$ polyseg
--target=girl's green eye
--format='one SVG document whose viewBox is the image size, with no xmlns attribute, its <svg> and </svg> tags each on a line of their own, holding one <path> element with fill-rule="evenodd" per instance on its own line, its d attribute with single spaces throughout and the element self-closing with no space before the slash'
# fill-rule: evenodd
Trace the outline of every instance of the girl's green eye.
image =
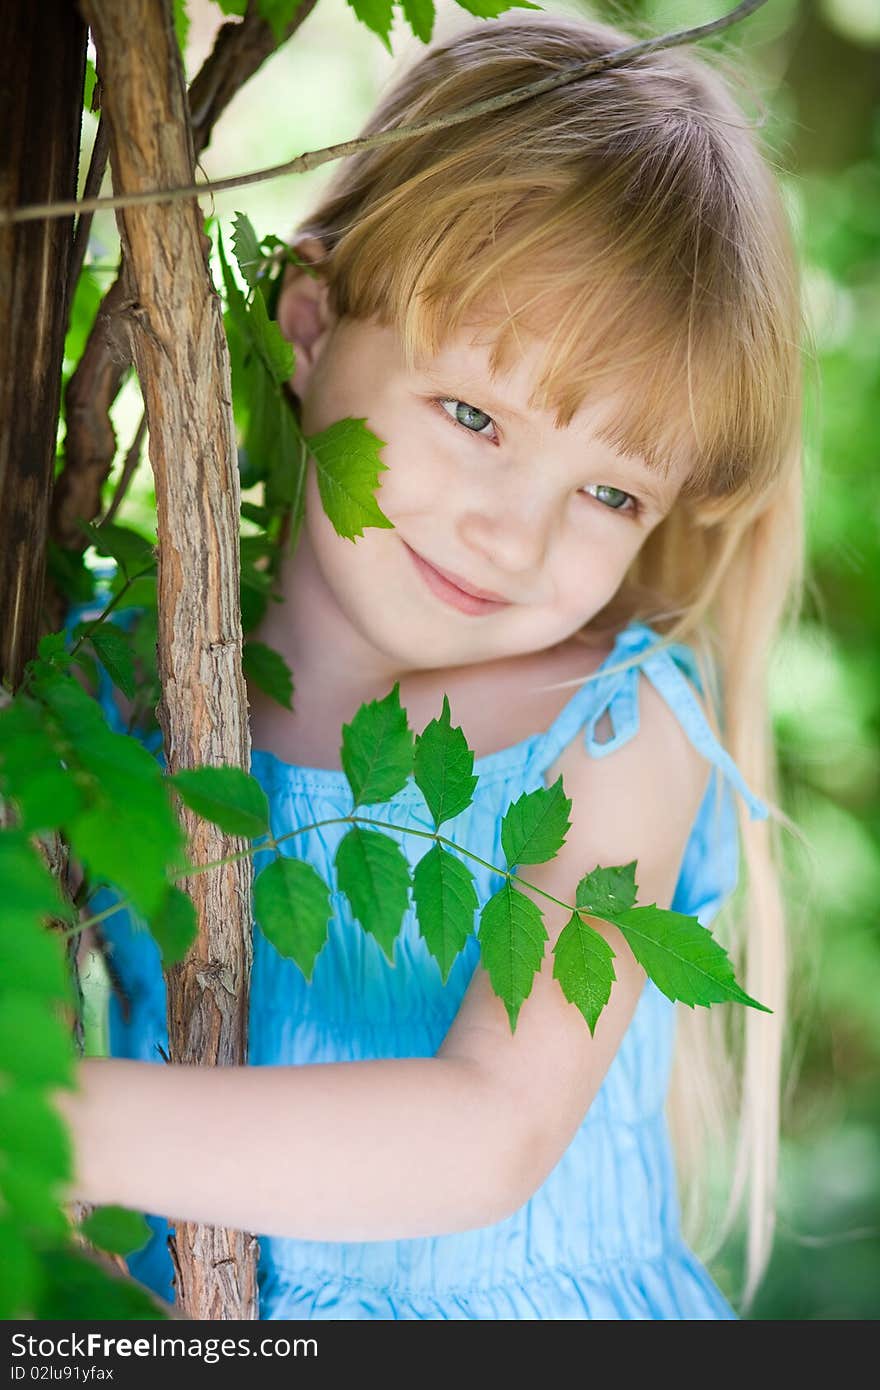
<svg viewBox="0 0 880 1390">
<path fill-rule="evenodd" d="M 605 505 L 615 510 L 623 510 L 628 500 L 632 502 L 633 506 L 630 510 L 637 510 L 637 504 L 636 499 L 626 492 L 609 485 L 592 485 L 584 490 L 595 497 Z"/>
<path fill-rule="evenodd" d="M 440 401 L 445 410 L 449 405 L 455 408 L 446 412 L 459 424 L 474 433 L 481 433 L 492 421 L 491 417 L 484 412 L 464 402 L 449 398 Z"/>
</svg>

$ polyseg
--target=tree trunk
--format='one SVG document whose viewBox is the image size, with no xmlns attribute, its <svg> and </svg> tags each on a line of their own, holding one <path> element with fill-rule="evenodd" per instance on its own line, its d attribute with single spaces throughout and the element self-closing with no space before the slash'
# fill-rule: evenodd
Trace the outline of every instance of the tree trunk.
<svg viewBox="0 0 880 1390">
<path fill-rule="evenodd" d="M 163 693 L 158 712 L 169 772 L 201 764 L 249 766 L 250 742 L 241 658 L 239 591 L 239 490 L 228 356 L 219 301 L 211 285 L 198 205 L 193 199 L 121 209 L 117 217 L 128 274 L 131 345 L 145 403 L 157 500 L 159 548 L 158 661 Z M 169 0 L 82 0 L 95 39 L 115 193 L 188 183 L 194 172 L 193 146 L 182 70 Z M 171 1062 L 234 1065 L 246 1062 L 251 940 L 251 864 L 245 859 L 188 881 L 199 916 L 199 938 L 185 961 L 167 973 Z M 256 1317 L 256 1239 L 248 1234 L 178 1222 L 172 1246 L 180 1308 L 196 1319 L 240 1319 Z M 193 863 L 218 859 L 244 846 L 188 812 L 183 812 Z"/>
<path fill-rule="evenodd" d="M 73 218 L 0 226 L 0 483 L 0 674 L 14 687 L 19 684 L 24 665 L 35 653 L 40 630 L 49 500 L 54 473 Z M 76 197 L 87 32 L 72 0 L 6 0 L 0 10 L 0 117 L 4 154 L 0 175 L 0 206 Z"/>
</svg>

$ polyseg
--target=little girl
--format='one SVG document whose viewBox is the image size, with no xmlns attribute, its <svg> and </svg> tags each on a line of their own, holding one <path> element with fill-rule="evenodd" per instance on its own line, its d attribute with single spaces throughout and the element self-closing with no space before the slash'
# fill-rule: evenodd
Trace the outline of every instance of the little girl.
<svg viewBox="0 0 880 1390">
<path fill-rule="evenodd" d="M 475 930 L 444 983 L 409 911 L 391 965 L 336 892 L 329 934 L 309 981 L 255 931 L 248 1067 L 211 1070 L 161 1065 L 166 1042 L 164 981 L 153 940 L 117 912 L 105 932 L 130 1008 L 110 1007 L 113 1059 L 82 1062 L 79 1093 L 63 1098 L 76 1142 L 76 1196 L 147 1211 L 155 1237 L 129 1261 L 133 1275 L 173 1299 L 165 1217 L 223 1224 L 259 1234 L 262 1318 L 409 1319 L 708 1319 L 737 1317 L 682 1234 L 670 1121 L 688 1210 L 704 1176 L 700 1129 L 738 1109 L 739 1135 L 727 1225 L 748 1192 L 748 1298 L 766 1265 L 773 1235 L 779 1064 L 785 1004 L 784 929 L 767 814 L 774 792 L 764 680 L 768 647 L 800 581 L 799 308 L 794 262 L 777 191 L 741 113 L 705 60 L 684 50 L 657 54 L 479 118 L 349 158 L 299 234 L 297 246 L 317 274 L 290 267 L 278 304 L 278 321 L 297 351 L 292 386 L 307 436 L 345 417 L 361 418 L 384 443 L 379 504 L 392 526 L 368 528 L 356 544 L 335 534 L 309 473 L 305 524 L 257 637 L 282 653 L 296 677 L 295 713 L 250 690 L 253 771 L 269 795 L 274 836 L 352 810 L 338 755 L 341 725 L 397 682 L 413 730 L 439 715 L 443 694 L 477 755 L 475 801 L 445 832 L 491 865 L 504 865 L 500 817 L 518 795 L 563 777 L 573 824 L 561 854 L 523 877 L 565 903 L 591 868 L 636 862 L 639 900 L 711 921 L 736 887 L 741 839 L 747 868 L 746 939 L 722 930 L 744 988 L 774 1012 L 719 1006 L 679 1013 L 637 964 L 616 927 L 592 921 L 614 949 L 616 980 L 593 1037 L 554 979 L 552 949 L 566 916 L 543 900 L 549 943 L 514 1032 L 481 964 Z M 429 50 L 379 105 L 369 132 L 453 111 L 631 42 L 612 28 L 539 14 L 478 24 Z M 288 838 L 282 847 L 334 881 L 333 857 L 345 825 Z M 413 781 L 370 814 L 397 826 L 432 826 Z M 488 867 L 476 873 L 481 903 L 502 885 Z M 404 831 L 397 836 L 413 865 L 426 846 Z M 124 727 L 106 681 L 100 695 L 115 728 Z M 666 1115 L 676 1021 L 676 1071 Z"/>
</svg>

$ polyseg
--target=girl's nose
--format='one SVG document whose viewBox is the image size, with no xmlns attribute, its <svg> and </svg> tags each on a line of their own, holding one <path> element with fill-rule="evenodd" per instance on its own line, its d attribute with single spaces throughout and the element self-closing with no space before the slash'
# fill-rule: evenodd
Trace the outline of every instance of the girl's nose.
<svg viewBox="0 0 880 1390">
<path fill-rule="evenodd" d="M 463 512 L 459 520 L 459 534 L 468 548 L 484 558 L 490 570 L 490 577 L 499 579 L 506 573 L 523 576 L 539 572 L 544 563 L 554 527 L 553 513 L 548 499 L 538 499 L 533 495 L 511 495 L 509 491 L 502 497 L 496 495 L 481 506 Z"/>
</svg>

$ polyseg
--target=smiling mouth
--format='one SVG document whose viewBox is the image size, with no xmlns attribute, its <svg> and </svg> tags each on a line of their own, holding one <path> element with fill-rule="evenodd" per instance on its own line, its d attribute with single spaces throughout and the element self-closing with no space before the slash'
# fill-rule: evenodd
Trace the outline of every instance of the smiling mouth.
<svg viewBox="0 0 880 1390">
<path fill-rule="evenodd" d="M 458 611 L 475 616 L 488 614 L 509 606 L 509 601 L 488 591 L 465 585 L 465 580 L 437 568 L 415 551 L 404 541 L 404 545 L 422 579 L 434 595 Z"/>
</svg>

